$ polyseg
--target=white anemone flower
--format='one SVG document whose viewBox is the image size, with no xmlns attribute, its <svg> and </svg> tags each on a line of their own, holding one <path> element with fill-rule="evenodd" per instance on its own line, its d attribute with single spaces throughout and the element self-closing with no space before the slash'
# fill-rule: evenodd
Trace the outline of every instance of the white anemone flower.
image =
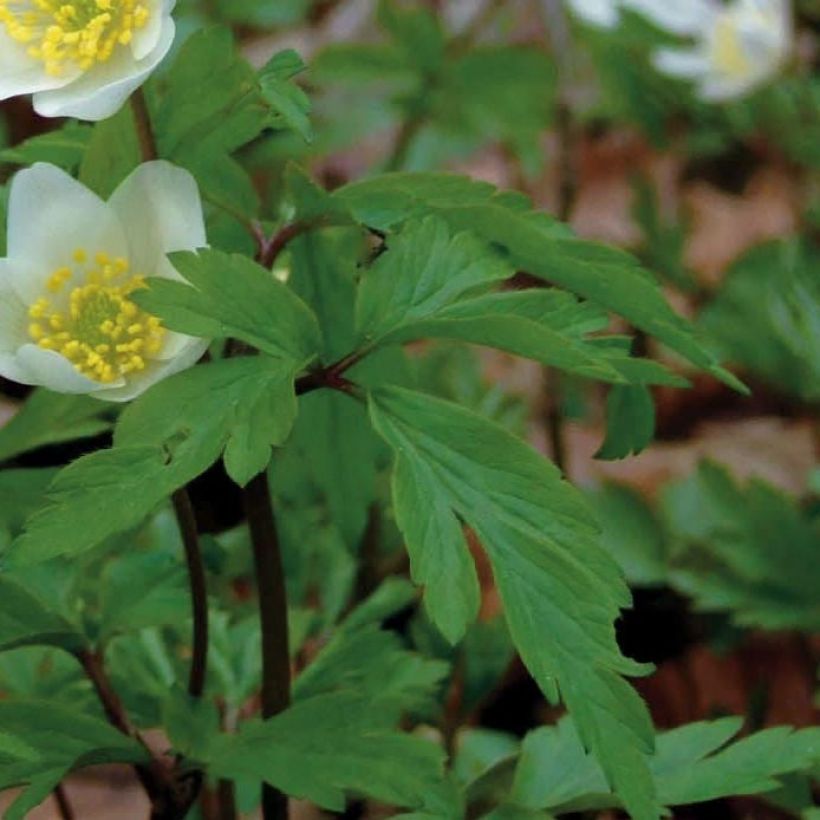
<svg viewBox="0 0 820 820">
<path fill-rule="evenodd" d="M 662 48 L 655 56 L 654 62 L 659 71 L 670 75 L 693 80 L 701 97 L 710 101 L 722 101 L 744 95 L 771 79 L 785 63 L 792 46 L 793 35 L 790 0 L 734 0 L 727 5 L 718 5 L 701 31 L 693 48 Z"/>
<path fill-rule="evenodd" d="M 175 0 L 0 0 L 0 100 L 33 93 L 34 110 L 45 117 L 72 117 L 89 121 L 98 121 L 113 115 L 167 54 L 173 42 L 175 27 L 171 14 Z"/>
<path fill-rule="evenodd" d="M 166 256 L 172 251 L 197 249 L 206 245 L 202 206 L 196 183 L 188 172 L 163 161 L 142 164 L 120 185 L 107 203 L 56 166 L 40 163 L 18 173 L 11 183 L 8 208 L 8 257 L 0 260 L 0 376 L 23 384 L 40 385 L 61 393 L 89 394 L 99 399 L 120 402 L 132 399 L 158 381 L 194 364 L 204 354 L 208 341 L 167 330 L 133 301 L 132 294 L 151 276 L 181 279 Z"/>
</svg>

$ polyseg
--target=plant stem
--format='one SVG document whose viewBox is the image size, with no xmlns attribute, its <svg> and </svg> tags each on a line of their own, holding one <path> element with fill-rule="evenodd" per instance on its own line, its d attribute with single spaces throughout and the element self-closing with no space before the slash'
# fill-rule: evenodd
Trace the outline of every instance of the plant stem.
<svg viewBox="0 0 820 820">
<path fill-rule="evenodd" d="M 195 514 L 187 489 L 181 488 L 174 493 L 172 499 L 184 547 L 192 600 L 193 628 L 193 646 L 188 688 L 190 697 L 199 698 L 204 694 L 206 676 L 209 636 L 209 619 L 205 568 L 198 535 Z"/>
<path fill-rule="evenodd" d="M 53 794 L 61 820 L 75 820 L 75 815 L 72 807 L 67 795 L 64 785 L 60 783 L 53 789 Z"/>
<path fill-rule="evenodd" d="M 263 471 L 251 480 L 244 491 L 245 506 L 253 548 L 258 591 L 262 638 L 263 677 L 261 698 L 263 718 L 271 718 L 285 710 L 290 702 L 290 661 L 286 589 L 283 565 L 267 473 Z M 263 787 L 263 820 L 284 820 L 288 815 L 288 796 L 266 783 Z"/>
<path fill-rule="evenodd" d="M 139 87 L 131 96 L 130 101 L 134 118 L 136 131 L 143 163 L 158 159 L 158 151 L 155 136 L 152 128 L 149 110 L 143 89 Z"/>
</svg>

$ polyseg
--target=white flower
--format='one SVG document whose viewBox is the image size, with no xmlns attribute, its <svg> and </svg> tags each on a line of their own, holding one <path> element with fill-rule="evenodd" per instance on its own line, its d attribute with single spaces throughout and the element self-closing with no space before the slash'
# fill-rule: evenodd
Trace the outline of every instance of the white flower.
<svg viewBox="0 0 820 820">
<path fill-rule="evenodd" d="M 0 0 L 0 100 L 33 93 L 35 110 L 45 117 L 69 116 L 91 121 L 102 120 L 114 114 L 154 69 L 170 49 L 176 29 L 171 14 L 175 0 Z"/>
<path fill-rule="evenodd" d="M 658 27 L 671 33 L 685 35 L 697 32 L 710 17 L 715 0 L 567 0 L 575 15 L 591 25 L 611 29 L 618 25 L 622 10 L 629 10 L 642 15 Z"/>
<path fill-rule="evenodd" d="M 12 181 L 8 208 L 8 257 L 0 260 L 0 375 L 13 381 L 46 387 L 62 393 L 86 393 L 110 401 L 128 401 L 164 377 L 193 365 L 205 351 L 208 341 L 168 331 L 133 302 L 131 295 L 149 275 L 180 279 L 166 256 L 170 251 L 198 249 L 206 244 L 202 207 L 196 183 L 189 173 L 161 160 L 141 165 L 120 185 L 107 203 L 57 167 L 41 163 L 18 173 Z"/>
<path fill-rule="evenodd" d="M 729 5 L 716 7 L 707 24 L 701 30 L 694 48 L 662 48 L 655 56 L 654 63 L 659 70 L 667 74 L 695 80 L 699 95 L 706 100 L 719 101 L 741 96 L 771 79 L 786 61 L 792 45 L 792 20 L 789 0 L 734 0 Z"/>
</svg>

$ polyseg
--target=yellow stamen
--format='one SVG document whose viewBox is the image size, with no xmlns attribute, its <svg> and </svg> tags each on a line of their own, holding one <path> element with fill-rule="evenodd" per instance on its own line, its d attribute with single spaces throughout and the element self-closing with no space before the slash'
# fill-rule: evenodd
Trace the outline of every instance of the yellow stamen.
<svg viewBox="0 0 820 820">
<path fill-rule="evenodd" d="M 144 286 L 143 277 L 136 275 L 128 276 L 129 266 L 127 260 L 119 258 L 113 261 L 106 253 L 98 253 L 93 257 L 98 267 L 76 270 L 66 267 L 58 269 L 47 279 L 46 288 L 55 297 L 41 297 L 29 307 L 29 317 L 33 320 L 28 329 L 30 337 L 42 348 L 56 351 L 69 360 L 80 373 L 100 383 L 111 383 L 126 375 L 144 370 L 147 365 L 146 357 L 160 353 L 166 332 L 158 318 L 143 311 L 129 298 L 133 291 Z M 76 263 L 90 258 L 80 249 L 72 255 Z M 64 294 L 64 286 L 72 277 L 81 282 Z"/>
</svg>

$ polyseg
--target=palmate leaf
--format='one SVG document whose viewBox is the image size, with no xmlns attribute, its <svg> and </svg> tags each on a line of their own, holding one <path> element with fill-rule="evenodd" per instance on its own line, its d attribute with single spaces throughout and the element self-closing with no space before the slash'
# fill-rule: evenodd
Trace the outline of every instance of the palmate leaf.
<svg viewBox="0 0 820 820">
<path fill-rule="evenodd" d="M 513 639 L 523 659 L 546 694 L 554 696 L 556 685 L 579 727 L 585 744 L 593 751 L 620 797 L 636 819 L 655 818 L 658 812 L 646 758 L 652 747 L 653 732 L 644 704 L 620 674 L 642 675 L 647 669 L 621 656 L 615 639 L 614 621 L 631 600 L 618 568 L 600 546 L 594 517 L 577 492 L 562 480 L 556 468 L 521 441 L 495 425 L 455 405 L 403 389 L 391 388 L 372 393 L 370 404 L 374 426 L 396 452 L 393 495 L 397 522 L 407 541 L 414 581 L 425 586 L 425 601 L 432 620 L 452 641 L 460 637 L 478 609 L 476 575 L 462 532 L 462 522 L 470 526 L 489 555 Z"/>
<path fill-rule="evenodd" d="M 28 787 L 3 816 L 8 820 L 22 820 L 34 806 L 41 802 L 69 771 L 87 766 L 118 762 L 133 763 L 146 762 L 147 752 L 135 741 L 123 735 L 98 718 L 43 700 L 15 700 L 0 700 L 0 790 L 22 786 Z"/>
<path fill-rule="evenodd" d="M 147 280 L 148 288 L 134 295 L 135 300 L 147 311 L 161 318 L 166 326 L 173 330 L 205 338 L 236 338 L 274 357 L 292 360 L 299 368 L 319 353 L 321 336 L 316 317 L 303 301 L 268 271 L 245 257 L 208 249 L 197 252 L 179 252 L 171 255 L 172 263 L 189 284 L 168 279 L 152 278 Z"/>
<path fill-rule="evenodd" d="M 764 730 L 729 744 L 742 726 L 742 718 L 727 717 L 719 720 L 693 723 L 658 735 L 655 752 L 649 763 L 659 800 L 665 806 L 696 804 L 729 796 L 762 794 L 781 788 L 781 777 L 811 769 L 820 759 L 820 729 L 793 730 L 789 726 Z M 531 809 L 547 809 L 557 814 L 618 808 L 621 803 L 609 790 L 601 767 L 584 749 L 572 720 L 566 717 L 555 726 L 541 728 L 529 733 L 523 742 L 509 799 L 511 804 Z"/>
<path fill-rule="evenodd" d="M 654 361 L 628 358 L 628 346 L 585 338 L 587 333 L 603 331 L 609 323 L 604 311 L 563 291 L 536 289 L 513 292 L 486 292 L 492 287 L 511 277 L 515 270 L 468 231 L 453 232 L 440 217 L 430 216 L 409 222 L 387 240 L 387 247 L 362 277 L 357 300 L 357 325 L 361 344 L 371 347 L 429 338 L 446 338 L 491 346 L 578 374 L 615 383 L 636 382 L 687 384 Z"/>
<path fill-rule="evenodd" d="M 393 730 L 394 719 L 369 698 L 350 692 L 338 692 L 308 698 L 268 721 L 255 720 L 245 723 L 236 735 L 225 735 L 213 742 L 209 753 L 208 772 L 217 777 L 264 780 L 292 796 L 306 798 L 331 811 L 343 811 L 346 793 L 365 795 L 402 807 L 419 808 L 442 780 L 443 752 L 433 743 Z"/>
<path fill-rule="evenodd" d="M 499 193 L 489 185 L 443 174 L 386 174 L 345 186 L 333 194 L 346 204 L 352 216 L 365 225 L 382 230 L 389 230 L 410 219 L 435 214 L 446 220 L 453 230 L 470 232 L 504 254 L 510 265 L 568 290 L 624 317 L 636 327 L 650 334 L 698 367 L 704 369 L 737 389 L 746 390 L 738 380 L 719 366 L 713 354 L 698 341 L 689 323 L 671 309 L 654 278 L 626 252 L 574 238 L 567 228 L 545 214 L 532 211 L 528 200 L 520 194 Z"/>
<path fill-rule="evenodd" d="M 237 483 L 243 484 L 267 466 L 273 446 L 282 443 L 290 431 L 296 412 L 292 362 L 260 356 L 203 364 L 161 382 L 130 405 L 121 416 L 115 434 L 115 447 L 82 457 L 58 473 L 47 492 L 48 504 L 35 512 L 28 521 L 24 532 L 13 544 L 5 558 L 9 565 L 23 565 L 90 550 L 112 535 L 135 527 L 174 491 L 205 471 L 225 451 L 226 468 Z"/>
</svg>

